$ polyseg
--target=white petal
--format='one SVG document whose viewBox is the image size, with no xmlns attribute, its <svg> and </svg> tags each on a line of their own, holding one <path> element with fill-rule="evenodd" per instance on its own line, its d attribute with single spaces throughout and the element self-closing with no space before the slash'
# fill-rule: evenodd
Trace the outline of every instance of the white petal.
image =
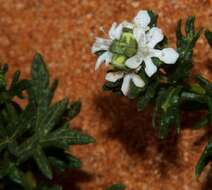
<svg viewBox="0 0 212 190">
<path fill-rule="evenodd" d="M 121 24 L 117 25 L 117 23 L 113 23 L 112 26 L 109 31 L 109 36 L 112 40 L 117 39 L 118 39 L 122 36 L 121 35 L 123 29 L 123 25 Z"/>
<path fill-rule="evenodd" d="M 125 65 L 128 67 L 132 69 L 135 69 L 140 66 L 143 60 L 142 59 L 142 58 L 136 55 L 126 60 Z"/>
<path fill-rule="evenodd" d="M 102 63 L 103 64 L 105 61 L 107 63 L 111 61 L 111 53 L 109 52 L 104 52 L 103 54 L 99 56 L 96 63 L 95 70 L 99 70 L 98 69 Z"/>
<path fill-rule="evenodd" d="M 132 80 L 135 85 L 136 86 L 141 88 L 145 86 L 145 82 L 143 80 L 139 75 L 135 74 L 131 74 Z"/>
<path fill-rule="evenodd" d="M 97 51 L 101 51 L 104 50 L 102 51 L 106 50 L 107 51 L 108 50 L 111 43 L 111 40 L 107 39 L 99 38 L 100 37 L 96 38 L 96 40 L 92 47 L 92 53 L 99 52 Z"/>
<path fill-rule="evenodd" d="M 141 12 L 140 10 L 134 19 L 135 24 L 143 28 L 147 27 L 151 20 L 150 15 L 149 17 L 148 11 L 141 10 Z"/>
<path fill-rule="evenodd" d="M 106 66 L 110 65 L 108 64 L 111 63 L 112 59 L 112 57 L 113 54 L 112 53 L 108 51 L 108 53 L 107 51 L 108 55 L 105 61 Z"/>
<path fill-rule="evenodd" d="M 130 87 L 131 76 L 128 74 L 129 75 L 125 75 L 124 78 L 122 85 L 121 90 L 125 96 L 128 94 Z"/>
<path fill-rule="evenodd" d="M 157 68 L 152 61 L 150 57 L 148 58 L 147 58 L 144 60 L 145 64 L 145 70 L 146 74 L 150 77 L 157 71 Z"/>
<path fill-rule="evenodd" d="M 105 78 L 106 80 L 111 82 L 115 82 L 120 79 L 123 78 L 124 74 L 123 72 L 109 72 L 111 73 L 107 73 Z"/>
<path fill-rule="evenodd" d="M 159 58 L 162 61 L 167 64 L 174 64 L 177 60 L 179 58 L 179 54 L 177 53 L 175 49 L 171 48 L 166 48 L 162 50 L 154 50 L 154 56 Z"/>
<path fill-rule="evenodd" d="M 141 28 L 135 27 L 133 30 L 133 35 L 138 43 L 139 44 L 145 44 L 146 42 L 146 36 L 145 31 Z"/>
<path fill-rule="evenodd" d="M 149 32 L 147 34 L 148 43 L 148 47 L 152 48 L 156 47 L 154 46 L 156 45 L 163 40 L 164 36 L 162 30 L 156 27 L 152 27 L 154 28 L 151 28 Z"/>
</svg>

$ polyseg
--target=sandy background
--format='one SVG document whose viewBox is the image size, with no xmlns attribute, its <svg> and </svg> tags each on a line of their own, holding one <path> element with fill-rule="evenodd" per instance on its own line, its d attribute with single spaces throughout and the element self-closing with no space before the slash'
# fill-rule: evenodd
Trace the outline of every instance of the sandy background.
<svg viewBox="0 0 212 190">
<path fill-rule="evenodd" d="M 84 161 L 83 171 L 77 171 L 67 172 L 65 181 L 60 177 L 57 181 L 65 183 L 65 190 L 101 190 L 115 182 L 122 182 L 127 185 L 127 190 L 212 190 L 212 176 L 207 172 L 211 169 L 207 167 L 202 176 L 198 180 L 194 175 L 194 167 L 207 140 L 204 130 L 198 131 L 191 131 L 188 127 L 192 117 L 188 115 L 187 120 L 183 122 L 184 129 L 179 137 L 171 136 L 165 141 L 159 141 L 154 131 L 149 124 L 150 120 L 151 108 L 143 113 L 137 113 L 135 105 L 127 99 L 118 97 L 111 93 L 104 93 L 101 89 L 106 69 L 102 67 L 98 73 L 94 73 L 95 57 L 89 52 L 96 35 L 102 35 L 98 28 L 103 25 L 106 31 L 114 21 L 130 20 L 141 9 L 152 9 L 159 14 L 159 25 L 168 36 L 174 47 L 175 37 L 174 31 L 177 21 L 181 16 L 184 20 L 188 15 L 195 15 L 197 19 L 197 28 L 204 26 L 212 30 L 212 0 L 206 0 L 78 0 L 0 0 L 0 61 L 11 65 L 10 73 L 20 67 L 24 77 L 29 76 L 32 57 L 36 51 L 42 53 L 53 77 L 60 78 L 60 86 L 57 92 L 57 99 L 67 96 L 75 100 L 80 98 L 84 106 L 78 118 L 73 121 L 73 126 L 86 132 L 97 139 L 94 145 L 73 147 L 72 152 Z M 212 79 L 211 73 L 212 53 L 202 37 L 198 42 L 195 52 L 194 61 L 195 65 L 193 73 L 201 72 L 207 79 Z"/>
</svg>

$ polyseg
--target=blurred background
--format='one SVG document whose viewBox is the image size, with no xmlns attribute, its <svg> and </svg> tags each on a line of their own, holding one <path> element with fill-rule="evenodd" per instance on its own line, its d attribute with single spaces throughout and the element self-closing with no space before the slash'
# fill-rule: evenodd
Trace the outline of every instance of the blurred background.
<svg viewBox="0 0 212 190">
<path fill-rule="evenodd" d="M 179 136 L 172 135 L 165 141 L 158 140 L 156 133 L 151 127 L 151 108 L 142 113 L 138 113 L 135 104 L 127 99 L 118 97 L 111 93 L 102 92 L 102 86 L 104 82 L 104 75 L 106 70 L 103 65 L 99 72 L 94 71 L 96 58 L 91 53 L 91 48 L 96 36 L 105 36 L 99 29 L 103 26 L 106 32 L 114 21 L 131 20 L 140 9 L 150 9 L 159 14 L 158 25 L 170 39 L 171 45 L 175 48 L 175 27 L 179 18 L 186 19 L 190 14 L 197 17 L 196 25 L 198 29 L 202 26 L 212 30 L 212 0 L 104 0 L 0 0 L 0 62 L 10 64 L 10 74 L 17 69 L 21 69 L 23 78 L 30 74 L 30 65 L 35 52 L 40 52 L 48 64 L 52 78 L 60 78 L 60 83 L 57 91 L 56 100 L 66 96 L 73 100 L 82 99 L 82 110 L 79 116 L 72 122 L 72 126 L 87 133 L 96 138 L 96 143 L 88 146 L 78 146 L 71 149 L 83 162 L 82 171 L 67 171 L 65 179 L 56 178 L 55 180 L 65 184 L 65 190 L 101 190 L 115 182 L 122 182 L 127 186 L 127 190 L 212 190 L 212 176 L 209 165 L 200 178 L 196 178 L 194 174 L 195 165 L 207 141 L 206 130 L 193 131 L 189 128 L 192 124 L 192 116 L 188 113 L 183 123 L 184 128 Z M 202 36 L 197 44 L 194 54 L 194 64 L 193 73 L 200 73 L 210 80 L 212 79 L 211 71 L 212 67 L 212 52 Z"/>
</svg>

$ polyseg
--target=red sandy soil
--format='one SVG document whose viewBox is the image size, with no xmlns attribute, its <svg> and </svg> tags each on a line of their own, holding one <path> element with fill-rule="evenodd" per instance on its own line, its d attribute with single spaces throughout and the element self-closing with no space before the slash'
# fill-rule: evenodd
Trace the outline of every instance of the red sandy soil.
<svg viewBox="0 0 212 190">
<path fill-rule="evenodd" d="M 41 52 L 46 60 L 52 76 L 60 79 L 60 86 L 57 92 L 57 99 L 67 96 L 74 100 L 80 98 L 83 104 L 81 113 L 73 122 L 73 127 L 80 129 L 96 138 L 96 143 L 91 145 L 73 147 L 71 151 L 84 161 L 83 170 L 67 172 L 65 190 L 102 190 L 109 185 L 115 182 L 122 182 L 127 186 L 127 190 L 212 190 L 212 176 L 208 172 L 210 168 L 209 165 L 199 179 L 194 176 L 195 165 L 207 141 L 207 135 L 205 130 L 195 131 L 190 130 L 192 117 L 191 115 L 183 124 L 184 128 L 178 137 L 172 136 L 165 141 L 159 141 L 154 130 L 150 126 L 151 109 L 141 113 L 137 112 L 136 105 L 125 98 L 120 98 L 113 94 L 102 92 L 101 87 L 104 82 L 104 75 L 106 70 L 103 66 L 97 74 L 94 70 L 96 57 L 91 54 L 91 46 L 97 36 L 104 35 L 98 30 L 101 25 L 108 30 L 113 21 L 131 20 L 139 9 L 151 9 L 159 13 L 159 25 L 168 36 L 174 48 L 175 40 L 175 29 L 177 21 L 180 17 L 185 20 L 188 15 L 195 15 L 197 19 L 197 29 L 203 26 L 212 30 L 212 0 L 109 0 L 0 0 L 0 62 L 9 63 L 12 72 L 20 67 L 24 77 L 30 74 L 30 63 L 35 52 Z M 194 58 L 194 65 L 193 73 L 201 73 L 211 81 L 212 52 L 202 36 L 195 49 Z M 61 178 L 56 181 L 63 181 Z"/>
</svg>

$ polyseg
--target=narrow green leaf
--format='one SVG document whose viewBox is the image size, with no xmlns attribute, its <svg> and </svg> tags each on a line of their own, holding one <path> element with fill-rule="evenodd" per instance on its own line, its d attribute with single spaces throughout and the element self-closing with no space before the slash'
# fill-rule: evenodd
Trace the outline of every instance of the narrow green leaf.
<svg viewBox="0 0 212 190">
<path fill-rule="evenodd" d="M 71 155 L 64 154 L 65 156 L 63 160 L 60 157 L 60 159 L 56 157 L 51 156 L 51 157 L 48 158 L 49 161 L 51 165 L 58 169 L 58 170 L 62 172 L 66 169 L 70 168 L 71 169 L 76 168 L 80 168 L 82 164 L 82 162 L 77 158 Z"/>
<path fill-rule="evenodd" d="M 72 130 L 69 128 L 67 124 L 64 125 L 64 126 L 56 130 L 55 130 L 49 134 L 43 139 L 41 141 L 42 145 L 46 147 L 53 146 L 53 145 L 57 147 L 64 148 L 68 148 L 69 145 L 80 144 L 88 144 L 94 142 L 94 139 L 91 137 L 87 135 L 85 135 L 78 131 Z"/>
<path fill-rule="evenodd" d="M 78 101 L 76 101 L 70 104 L 68 114 L 69 119 L 72 119 L 79 114 L 81 107 L 81 103 L 78 99 Z"/>
<path fill-rule="evenodd" d="M 8 64 L 3 64 L 1 67 L 1 71 L 2 71 L 4 75 L 8 72 Z"/>
<path fill-rule="evenodd" d="M 151 21 L 149 25 L 150 28 L 157 26 L 157 23 L 158 15 L 153 12 L 152 10 L 148 10 L 148 13 L 151 19 Z"/>
<path fill-rule="evenodd" d="M 180 43 L 183 36 L 181 31 L 182 23 L 182 19 L 180 19 L 177 24 L 176 31 L 176 38 L 178 39 L 177 42 L 178 43 L 177 46 L 180 46 Z"/>
<path fill-rule="evenodd" d="M 212 140 L 211 138 L 208 144 L 202 154 L 196 166 L 196 171 L 195 169 L 196 176 L 199 176 L 202 172 L 206 165 L 211 161 L 212 155 Z"/>
<path fill-rule="evenodd" d="M 46 64 L 45 64 L 43 59 L 41 55 L 37 53 L 34 58 L 32 64 L 32 82 L 34 86 L 39 87 L 41 88 L 39 89 L 44 89 L 48 87 L 49 81 L 49 76 L 48 71 L 46 67 Z"/>
<path fill-rule="evenodd" d="M 42 172 L 47 178 L 52 179 L 52 172 L 50 168 L 48 160 L 45 154 L 42 150 L 41 147 L 38 146 L 34 151 L 33 156 L 33 157 L 37 164 L 39 168 Z"/>
<path fill-rule="evenodd" d="M 12 89 L 19 80 L 20 76 L 20 74 L 21 74 L 19 70 L 17 71 L 13 74 L 13 78 L 11 83 L 11 87 Z"/>
<path fill-rule="evenodd" d="M 186 33 L 190 33 L 194 34 L 195 32 L 194 24 L 195 18 L 194 16 L 190 16 L 187 18 L 185 30 Z"/>
</svg>

